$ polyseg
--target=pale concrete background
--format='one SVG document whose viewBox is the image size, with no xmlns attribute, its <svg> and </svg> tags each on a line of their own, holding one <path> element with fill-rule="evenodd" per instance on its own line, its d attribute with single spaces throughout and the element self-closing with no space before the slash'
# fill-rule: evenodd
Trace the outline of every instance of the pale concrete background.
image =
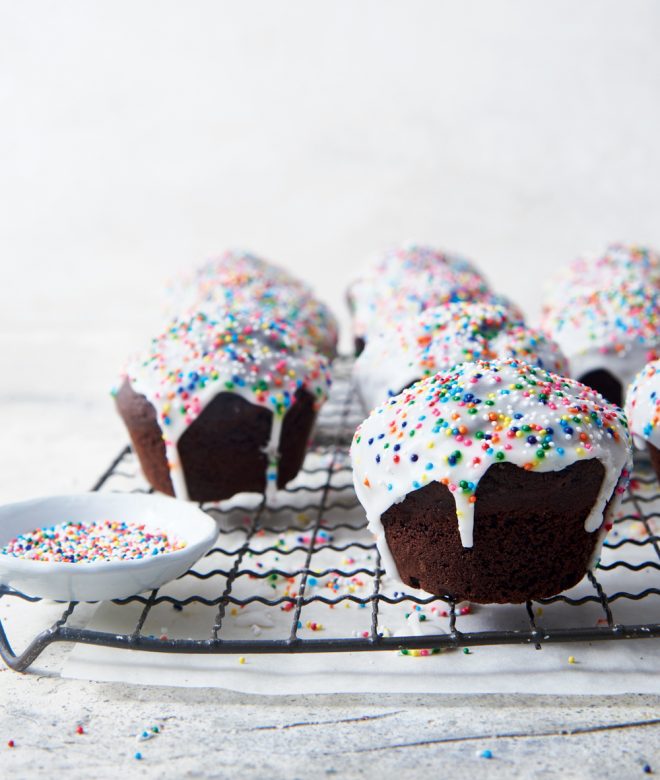
<svg viewBox="0 0 660 780">
<path fill-rule="evenodd" d="M 123 359 L 160 324 L 163 280 L 229 245 L 247 246 L 305 275 L 340 313 L 346 276 L 365 255 L 393 241 L 413 238 L 463 252 L 478 261 L 496 286 L 534 315 L 546 269 L 614 239 L 660 244 L 660 6 L 653 0 L 493 0 L 376 2 L 143 0 L 0 0 L 0 501 L 86 488 L 126 439 L 106 394 Z M 16 675 L 0 671 L 0 741 L 15 737 L 19 748 L 0 760 L 16 778 L 67 771 L 72 777 L 116 775 L 233 777 L 238 763 L 245 777 L 370 776 L 375 772 L 407 777 L 439 768 L 454 777 L 640 777 L 645 762 L 658 764 L 657 697 L 620 697 L 614 700 L 458 698 L 315 698 L 265 702 L 229 694 L 130 689 Z M 135 727 L 167 716 L 169 732 L 145 748 L 143 764 L 131 760 Z M 70 733 L 79 719 L 91 733 L 82 740 Z M 592 730 L 566 739 L 560 730 L 576 726 Z M 495 761 L 478 760 L 477 750 L 493 748 Z M 392 720 L 363 720 L 393 711 Z"/>
<path fill-rule="evenodd" d="M 26 0 L 0 0 L 0 354 L 3 368 L 0 385 L 1 499 L 85 485 L 124 437 L 105 395 L 125 357 L 161 325 L 164 280 L 228 246 L 243 245 L 279 261 L 308 278 L 342 316 L 345 279 L 365 255 L 393 241 L 409 238 L 433 242 L 476 258 L 495 285 L 535 314 L 540 283 L 548 268 L 615 238 L 660 244 L 660 48 L 657 43 L 660 8 L 653 0 L 610 1 L 476 0 L 453 4 L 434 0 L 339 2 L 249 0 L 243 3 L 158 0 Z M 27 441 L 37 474 L 18 463 L 17 441 Z M 80 455 L 82 475 L 75 478 L 70 459 Z M 78 419 L 79 430 L 62 438 Z"/>
</svg>

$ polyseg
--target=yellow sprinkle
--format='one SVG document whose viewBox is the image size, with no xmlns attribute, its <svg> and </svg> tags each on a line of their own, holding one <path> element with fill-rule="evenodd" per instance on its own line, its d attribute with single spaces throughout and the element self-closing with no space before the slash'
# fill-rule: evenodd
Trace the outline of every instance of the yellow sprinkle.
<svg viewBox="0 0 660 780">
<path fill-rule="evenodd" d="M 237 608 L 233 607 L 230 611 L 230 613 L 232 616 L 236 616 L 238 613 L 238 612 Z"/>
<path fill-rule="evenodd" d="M 244 665 L 246 662 L 246 657 L 242 656 L 240 657 L 239 658 L 239 664 Z"/>
<path fill-rule="evenodd" d="M 576 660 L 574 656 L 569 656 L 568 659 L 568 663 L 571 664 L 575 664 L 576 662 Z"/>
<path fill-rule="evenodd" d="M 536 611 L 536 616 L 540 617 L 543 613 L 543 611 L 542 607 L 538 607 Z"/>
<path fill-rule="evenodd" d="M 432 441 L 427 444 L 427 448 L 432 449 L 435 447 L 434 443 Z"/>
</svg>

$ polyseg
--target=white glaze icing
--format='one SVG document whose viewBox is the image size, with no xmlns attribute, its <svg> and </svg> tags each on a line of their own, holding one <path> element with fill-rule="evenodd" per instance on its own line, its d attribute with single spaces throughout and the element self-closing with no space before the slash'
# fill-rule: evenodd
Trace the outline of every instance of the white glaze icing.
<svg viewBox="0 0 660 780">
<path fill-rule="evenodd" d="M 624 413 L 588 387 L 536 367 L 511 360 L 461 364 L 420 382 L 374 410 L 357 429 L 351 448 L 354 484 L 387 571 L 398 577 L 394 561 L 386 543 L 381 517 L 391 506 L 404 500 L 408 494 L 435 480 L 447 485 L 454 498 L 462 546 L 472 547 L 475 503 L 479 481 L 493 463 L 506 462 L 541 472 L 561 470 L 579 460 L 598 458 L 606 472 L 596 501 L 585 522 L 585 529 L 592 533 L 599 530 L 594 561 L 628 480 L 631 463 L 630 442 Z"/>
<path fill-rule="evenodd" d="M 429 246 L 406 242 L 371 258 L 348 287 L 347 294 L 352 312 L 353 331 L 356 338 L 365 338 L 378 331 L 389 322 L 405 319 L 429 307 L 451 302 L 489 299 L 492 294 L 485 279 L 473 265 L 463 257 L 442 252 Z"/>
<path fill-rule="evenodd" d="M 625 408 L 634 442 L 639 449 L 645 448 L 647 442 L 660 449 L 660 359 L 649 363 L 637 374 L 628 390 Z"/>
<path fill-rule="evenodd" d="M 537 365 L 559 374 L 566 373 L 566 362 L 557 345 L 539 331 L 528 328 L 504 307 L 481 303 L 456 303 L 430 309 L 401 323 L 394 324 L 379 334 L 371 337 L 355 364 L 354 373 L 356 386 L 366 411 L 370 410 L 394 396 L 414 382 L 459 363 L 469 361 L 513 358 Z"/>
<path fill-rule="evenodd" d="M 589 372 L 603 368 L 619 380 L 624 392 L 636 374 L 647 362 L 660 357 L 660 293 L 642 283 L 629 284 L 616 288 L 576 294 L 570 297 L 564 305 L 545 313 L 544 320 L 544 329 L 558 344 L 568 360 L 571 376 L 581 379 Z"/>
<path fill-rule="evenodd" d="M 233 392 L 253 404 L 267 408 L 272 412 L 271 432 L 265 451 L 268 461 L 266 482 L 269 495 L 276 489 L 281 427 L 286 412 L 295 401 L 295 391 L 302 387 L 312 395 L 318 408 L 326 398 L 330 380 L 327 361 L 298 340 L 296 335 L 286 323 L 251 314 L 227 314 L 217 321 L 201 313 L 187 320 L 174 320 L 165 332 L 153 340 L 147 353 L 130 364 L 125 374 L 134 391 L 144 395 L 154 406 L 163 435 L 173 488 L 177 497 L 188 498 L 188 491 L 177 445 L 182 434 L 202 413 L 208 404 L 221 392 Z"/>
</svg>

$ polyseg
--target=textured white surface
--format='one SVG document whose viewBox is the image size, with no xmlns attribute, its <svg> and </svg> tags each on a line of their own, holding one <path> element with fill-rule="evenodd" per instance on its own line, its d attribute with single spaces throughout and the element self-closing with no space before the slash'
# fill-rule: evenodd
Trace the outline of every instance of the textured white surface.
<svg viewBox="0 0 660 780">
<path fill-rule="evenodd" d="M 428 2 L 196 2 L 183 5 L 172 0 L 29 2 L 0 1 L 0 359 L 0 501 L 86 488 L 126 439 L 106 394 L 122 361 L 161 322 L 161 279 L 231 244 L 244 244 L 305 274 L 339 310 L 344 279 L 367 252 L 403 238 L 431 241 L 473 256 L 502 289 L 534 313 L 545 268 L 614 239 L 660 244 L 660 115 L 660 47 L 656 44 L 660 9 L 653 0 L 605 0 Z M 558 737 L 576 724 L 594 727 L 657 717 L 658 699 L 571 700 L 383 698 L 284 699 L 279 705 L 218 692 L 150 691 L 1 674 L 0 734 L 17 740 L 20 749 L 3 756 L 3 769 L 22 777 L 40 771 L 115 777 L 118 770 L 156 777 L 231 776 L 240 764 L 243 777 L 305 777 L 310 771 L 337 776 L 416 775 L 441 767 L 457 778 L 490 772 L 493 776 L 636 777 L 657 752 L 657 725 Z M 159 716 L 173 715 L 172 736 L 143 748 L 148 761 L 133 763 L 131 730 Z M 421 738 L 459 740 L 412 748 L 386 747 Z M 549 735 L 485 741 L 484 735 L 517 732 Z M 79 717 L 94 731 L 85 739 L 71 733 Z M 497 760 L 476 762 L 475 749 L 493 748 Z M 374 723 L 359 717 L 391 710 L 401 713 Z M 343 720 L 345 724 L 292 727 L 295 722 Z"/>
</svg>

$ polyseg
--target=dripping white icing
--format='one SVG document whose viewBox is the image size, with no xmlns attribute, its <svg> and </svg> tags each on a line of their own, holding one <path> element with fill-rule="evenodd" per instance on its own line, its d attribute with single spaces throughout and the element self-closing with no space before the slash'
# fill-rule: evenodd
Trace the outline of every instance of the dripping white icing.
<svg viewBox="0 0 660 780">
<path fill-rule="evenodd" d="M 462 364 L 416 384 L 407 391 L 374 410 L 356 431 L 351 449 L 354 483 L 387 570 L 396 575 L 396 567 L 385 540 L 381 515 L 412 492 L 435 480 L 446 484 L 453 494 L 462 546 L 473 546 L 475 502 L 479 481 L 493 463 L 506 462 L 538 471 L 559 471 L 580 460 L 597 458 L 606 470 L 597 499 L 585 522 L 585 531 L 594 532 L 610 520 L 618 502 L 609 500 L 624 491 L 630 469 L 630 441 L 623 413 L 592 390 L 576 382 L 520 362 L 511 360 Z"/>
<path fill-rule="evenodd" d="M 232 392 L 250 403 L 270 409 L 272 416 L 270 435 L 264 451 L 267 459 L 266 476 L 267 493 L 270 497 L 277 488 L 280 435 L 284 416 L 295 400 L 295 392 L 302 387 L 313 396 L 317 409 L 325 400 L 330 382 L 327 364 L 324 358 L 300 344 L 285 323 L 261 318 L 256 314 L 226 314 L 217 321 L 200 314 L 189 319 L 173 322 L 165 333 L 153 340 L 148 354 L 128 367 L 127 377 L 134 391 L 144 395 L 154 406 L 163 435 L 173 489 L 177 497 L 188 498 L 188 491 L 177 445 L 182 435 L 219 393 Z"/>
</svg>

